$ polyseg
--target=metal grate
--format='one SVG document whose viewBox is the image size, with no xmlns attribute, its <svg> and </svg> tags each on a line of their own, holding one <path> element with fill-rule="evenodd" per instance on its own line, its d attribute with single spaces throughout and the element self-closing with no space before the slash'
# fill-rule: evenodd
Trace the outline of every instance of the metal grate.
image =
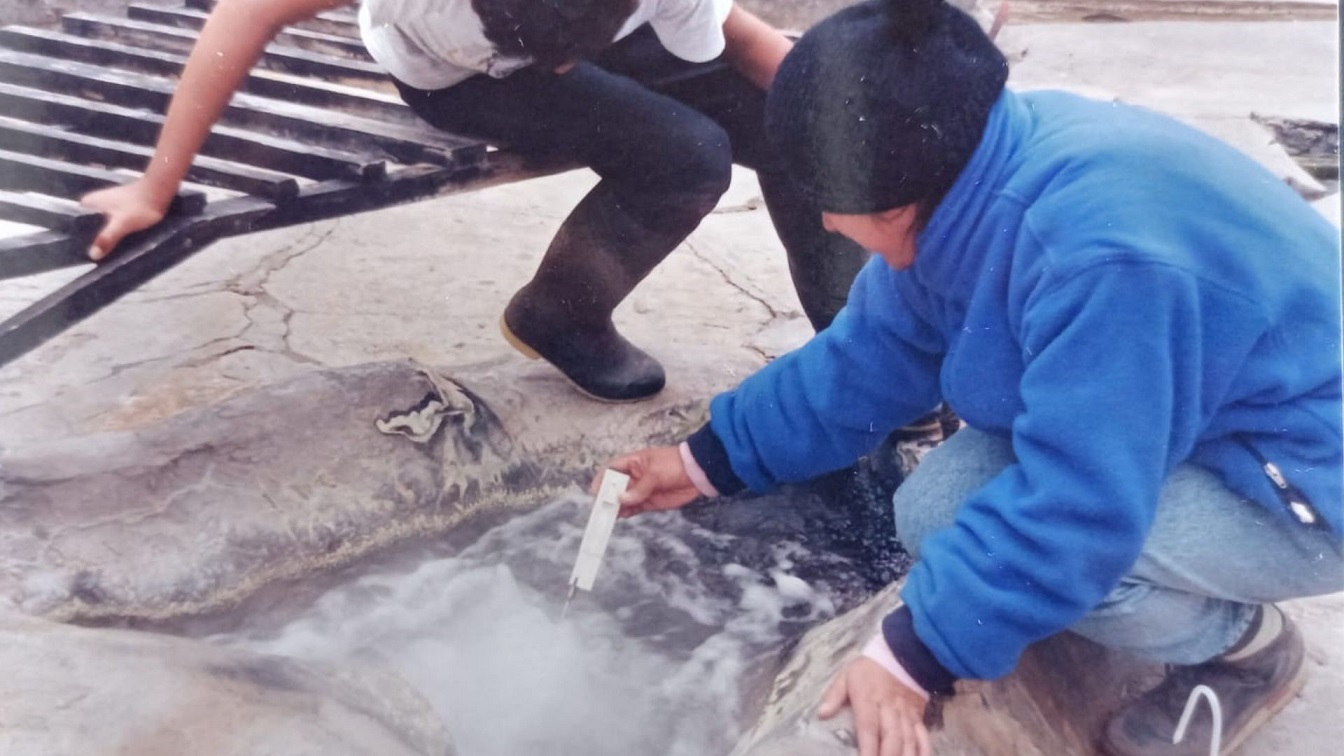
<svg viewBox="0 0 1344 756">
<path fill-rule="evenodd" d="M 126 239 L 112 257 L 0 323 L 0 366 L 15 359 L 217 239 L 374 209 L 558 169 L 525 161 L 419 123 L 360 45 L 353 11 L 337 11 L 285 31 L 270 45 L 210 136 L 163 223 Z M 187 0 L 184 8 L 132 4 L 123 18 L 75 12 L 64 17 L 59 30 L 13 26 L 0 29 L 0 219 L 34 229 L 0 239 L 0 280 L 89 264 L 85 254 L 102 219 L 80 208 L 76 200 L 86 191 L 133 179 L 149 158 L 177 75 L 213 0 Z"/>
</svg>

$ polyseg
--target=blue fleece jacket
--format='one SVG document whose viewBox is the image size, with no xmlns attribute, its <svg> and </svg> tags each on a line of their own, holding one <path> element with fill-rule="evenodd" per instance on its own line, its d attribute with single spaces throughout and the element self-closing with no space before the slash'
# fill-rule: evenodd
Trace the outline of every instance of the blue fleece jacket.
<svg viewBox="0 0 1344 756">
<path fill-rule="evenodd" d="M 711 402 L 711 423 L 691 438 L 692 451 L 716 486 L 760 490 L 847 466 L 891 432 L 944 400 L 971 426 L 1010 438 L 1017 461 L 965 501 L 953 526 L 928 537 L 903 593 L 906 606 L 883 624 L 892 651 L 929 687 L 944 688 L 956 677 L 994 678 L 1011 671 L 1027 644 L 1068 627 L 1095 606 L 1133 566 L 1153 521 L 1159 488 L 1176 464 L 1205 465 L 1272 515 L 1297 519 L 1264 468 L 1270 461 L 1314 508 L 1322 526 L 1341 533 L 1341 300 L 1339 234 L 1282 182 L 1234 149 L 1154 112 L 1055 92 L 1004 93 L 992 111 L 984 139 L 918 239 L 915 265 L 897 272 L 876 257 L 859 275 L 846 306 L 829 329 Z"/>
</svg>

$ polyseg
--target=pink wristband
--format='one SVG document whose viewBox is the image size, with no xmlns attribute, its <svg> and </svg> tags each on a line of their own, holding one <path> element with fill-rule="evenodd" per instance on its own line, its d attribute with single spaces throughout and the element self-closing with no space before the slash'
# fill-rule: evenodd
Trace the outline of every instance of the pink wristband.
<svg viewBox="0 0 1344 756">
<path fill-rule="evenodd" d="M 692 455 L 687 442 L 683 441 L 679 444 L 678 449 L 685 472 L 697 490 L 704 496 L 713 498 L 719 496 L 717 489 L 712 485 L 701 467 Z"/>
<path fill-rule="evenodd" d="M 927 701 L 930 697 L 928 692 L 908 673 L 892 653 L 880 629 L 877 634 L 871 638 L 862 651 L 862 656 L 876 662 L 895 677 L 901 683 L 915 691 Z"/>
</svg>

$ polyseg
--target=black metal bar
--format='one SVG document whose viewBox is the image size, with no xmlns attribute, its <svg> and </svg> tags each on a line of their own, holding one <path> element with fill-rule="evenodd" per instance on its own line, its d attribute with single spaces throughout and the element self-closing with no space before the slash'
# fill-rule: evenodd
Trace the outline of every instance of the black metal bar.
<svg viewBox="0 0 1344 756">
<path fill-rule="evenodd" d="M 360 40 L 347 37 L 289 27 L 277 33 L 276 39 L 281 43 L 302 49 L 359 60 L 371 60 Z M 127 14 L 130 19 L 196 30 L 201 30 L 209 14 L 194 9 L 132 4 L 127 7 Z"/>
<path fill-rule="evenodd" d="M 150 230 L 126 238 L 118 252 L 89 272 L 36 302 L 0 324 L 0 365 L 13 360 L 173 266 L 216 239 L 246 232 L 253 221 L 271 211 L 274 206 L 257 198 L 237 198 L 214 203 L 200 216 L 173 219 Z"/>
<path fill-rule="evenodd" d="M 86 193 L 97 189 L 129 182 L 133 176 L 8 151 L 0 149 L 0 188 L 16 191 L 32 191 L 75 200 Z M 170 213 L 190 215 L 199 213 L 206 206 L 206 197 L 201 191 L 183 188 L 179 190 L 169 209 Z"/>
<path fill-rule="evenodd" d="M 90 39 L 51 30 L 23 27 L 0 27 L 0 46 L 17 51 L 167 78 L 177 77 L 185 63 L 185 55 L 150 50 L 100 39 Z M 255 68 L 243 83 L 241 90 L 261 96 L 325 108 L 335 108 L 345 112 L 402 124 L 416 124 L 419 120 L 397 96 L 361 87 L 355 87 Z"/>
<path fill-rule="evenodd" d="M 149 50 L 97 39 L 93 40 L 47 29 L 18 26 L 0 27 L 0 47 L 35 54 L 133 70 L 158 76 L 175 77 L 180 73 L 185 57 L 171 53 Z"/>
<path fill-rule="evenodd" d="M 55 231 L 45 231 L 0 239 L 0 280 L 36 274 L 90 263 L 87 253 L 97 229 L 77 234 Z"/>
<path fill-rule="evenodd" d="M 219 121 L 224 124 L 259 129 L 273 134 L 293 136 L 308 142 L 336 147 L 353 145 L 362 151 L 385 151 L 402 163 L 428 162 L 447 165 L 456 162 L 458 157 L 478 161 L 483 157 L 484 144 L 438 131 L 429 125 L 413 126 L 397 124 L 244 94 L 236 94 Z M 23 52 L 0 49 L 0 80 L 13 84 L 80 92 L 114 100 L 121 105 L 164 112 L 175 88 L 175 83 L 163 79 L 107 69 L 74 61 L 59 61 Z"/>
<path fill-rule="evenodd" d="M 342 216 L 361 211 L 386 207 L 443 193 L 445 186 L 461 191 L 496 179 L 482 167 L 451 169 L 427 165 L 402 168 L 376 184 L 329 182 L 304 188 L 296 202 L 282 209 L 253 198 L 237 198 L 211 203 L 201 216 L 172 219 L 125 240 L 119 250 L 93 270 L 0 324 L 0 366 L 13 360 L 164 271 L 215 240 L 245 233 Z"/>
<path fill-rule="evenodd" d="M 492 175 L 485 166 L 470 166 L 459 168 L 445 168 L 423 164 L 404 167 L 392 172 L 385 181 L 374 184 L 357 185 L 349 182 L 326 182 L 302 187 L 298 198 L 280 212 L 259 220 L 255 230 L 261 230 L 339 217 L 384 208 L 441 194 L 462 191 L 482 185 Z"/>
<path fill-rule="evenodd" d="M 0 190 L 0 220 L 36 226 L 49 230 L 78 236 L 89 235 L 98 230 L 103 222 L 103 216 L 99 213 L 80 207 L 77 203 L 44 195 L 28 193 L 18 193 Z"/>
<path fill-rule="evenodd" d="M 163 224 L 127 238 L 113 255 L 92 271 L 0 323 L 0 366 L 10 362 L 216 240 L 246 233 L 343 216 L 362 211 L 387 207 L 432 196 L 463 191 L 508 181 L 488 165 L 459 169 L 422 165 L 401 168 L 374 185 L 349 182 L 328 182 L 302 188 L 299 198 L 283 209 L 253 198 L 235 198 L 211 203 L 200 216 L 167 219 Z M 73 259 L 82 263 L 87 242 Z"/>
<path fill-rule="evenodd" d="M 149 147 L 65 132 L 46 126 L 0 116 L 0 148 L 59 160 L 143 171 L 153 154 Z M 187 174 L 187 181 L 263 197 L 282 204 L 298 195 L 299 181 L 291 175 L 205 156 L 197 156 Z"/>
<path fill-rule="evenodd" d="M 62 26 L 67 32 L 83 36 L 114 40 L 146 49 L 183 54 L 188 53 L 196 42 L 196 31 L 113 17 L 84 13 L 72 13 L 62 17 Z M 390 91 L 391 85 L 386 73 L 373 62 L 320 54 L 280 44 L 274 43 L 267 46 L 259 64 L 264 67 L 296 74 L 379 84 Z"/>
<path fill-rule="evenodd" d="M 361 155 L 239 129 L 216 125 L 201 151 L 203 155 L 261 166 L 268 166 L 279 171 L 316 180 L 348 178 L 369 181 L 378 180 L 387 174 L 385 158 L 380 155 Z M 145 145 L 153 145 L 163 122 L 162 115 L 0 82 L 0 111 L 10 116 L 48 126 L 65 125 L 81 133 L 115 133 L 121 138 Z"/>
</svg>

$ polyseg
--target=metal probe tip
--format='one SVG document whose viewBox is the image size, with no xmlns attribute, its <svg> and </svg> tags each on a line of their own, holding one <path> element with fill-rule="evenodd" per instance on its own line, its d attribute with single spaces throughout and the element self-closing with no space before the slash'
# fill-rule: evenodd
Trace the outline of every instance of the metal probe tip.
<svg viewBox="0 0 1344 756">
<path fill-rule="evenodd" d="M 565 619 L 571 603 L 576 593 L 577 587 L 575 583 L 571 582 L 569 586 L 565 602 L 562 609 L 561 620 Z"/>
</svg>

